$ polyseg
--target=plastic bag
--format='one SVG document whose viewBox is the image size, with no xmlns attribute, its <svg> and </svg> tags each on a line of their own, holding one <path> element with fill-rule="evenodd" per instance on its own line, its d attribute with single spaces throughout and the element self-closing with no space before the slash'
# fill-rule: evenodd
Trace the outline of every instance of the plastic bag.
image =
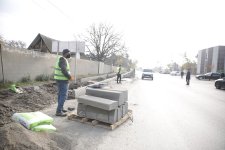
<svg viewBox="0 0 225 150">
<path fill-rule="evenodd" d="M 34 131 L 39 132 L 44 131 L 53 132 L 51 131 L 56 131 L 56 128 L 52 125 L 39 125 L 37 126 L 32 128 L 31 130 Z"/>
<path fill-rule="evenodd" d="M 17 113 L 13 114 L 12 119 L 17 122 L 18 122 L 28 129 L 32 129 L 32 128 L 37 126 L 39 125 L 48 124 L 52 124 L 53 122 L 53 118 L 52 118 L 47 115 L 43 113 L 38 111 L 38 112 L 21 113 Z"/>
</svg>

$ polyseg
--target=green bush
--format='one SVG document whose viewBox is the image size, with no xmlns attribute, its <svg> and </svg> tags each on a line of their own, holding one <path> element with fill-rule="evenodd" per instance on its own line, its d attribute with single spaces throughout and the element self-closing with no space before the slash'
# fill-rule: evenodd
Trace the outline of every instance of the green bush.
<svg viewBox="0 0 225 150">
<path fill-rule="evenodd" d="M 49 80 L 56 80 L 54 78 L 54 74 L 53 74 L 49 76 Z"/>
<path fill-rule="evenodd" d="M 20 81 L 20 82 L 25 83 L 26 82 L 30 82 L 31 81 L 30 76 L 29 74 L 28 76 L 22 77 Z"/>
<path fill-rule="evenodd" d="M 38 75 L 35 79 L 35 81 L 49 81 L 50 80 L 50 76 L 42 74 L 43 75 Z"/>
</svg>

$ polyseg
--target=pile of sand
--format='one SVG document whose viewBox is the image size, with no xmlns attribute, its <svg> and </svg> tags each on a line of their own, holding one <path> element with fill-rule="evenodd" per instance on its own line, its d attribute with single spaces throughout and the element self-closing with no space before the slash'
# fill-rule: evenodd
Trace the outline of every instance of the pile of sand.
<svg viewBox="0 0 225 150">
<path fill-rule="evenodd" d="M 71 148 L 71 140 L 68 138 L 57 133 L 34 132 L 30 130 L 28 130 L 19 124 L 17 123 L 11 123 L 4 126 L 5 127 L 0 127 L 0 139 L 1 143 L 0 145 L 0 149 L 11 150 L 40 150 L 38 149 L 45 150 L 70 150 Z"/>
</svg>

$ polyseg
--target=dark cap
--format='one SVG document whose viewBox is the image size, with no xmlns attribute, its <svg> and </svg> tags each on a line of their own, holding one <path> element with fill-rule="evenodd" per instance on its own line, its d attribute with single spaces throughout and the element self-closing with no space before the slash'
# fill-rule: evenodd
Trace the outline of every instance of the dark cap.
<svg viewBox="0 0 225 150">
<path fill-rule="evenodd" d="M 70 52 L 69 49 L 64 49 L 62 53 L 64 55 Z"/>
</svg>

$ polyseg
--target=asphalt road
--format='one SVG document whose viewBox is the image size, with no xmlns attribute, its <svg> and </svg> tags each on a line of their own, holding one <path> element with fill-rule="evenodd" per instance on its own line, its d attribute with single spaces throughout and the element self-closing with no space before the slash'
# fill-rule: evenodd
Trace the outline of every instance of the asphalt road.
<svg viewBox="0 0 225 150">
<path fill-rule="evenodd" d="M 72 140 L 72 149 L 85 150 L 142 150 L 146 149 L 151 150 L 225 150 L 225 90 L 217 90 L 214 86 L 214 81 L 200 81 L 192 78 L 189 87 L 185 83 L 185 79 L 175 76 L 156 74 L 154 74 L 154 80 L 141 80 L 140 78 L 128 86 L 129 92 L 129 108 L 133 110 L 134 114 L 134 122 L 128 121 L 118 128 L 112 131 L 100 128 L 92 127 L 89 125 L 71 121 L 65 119 L 63 122 L 61 118 L 55 118 L 55 125 L 60 133 L 62 133 Z M 116 86 L 124 86 L 123 84 Z"/>
</svg>

